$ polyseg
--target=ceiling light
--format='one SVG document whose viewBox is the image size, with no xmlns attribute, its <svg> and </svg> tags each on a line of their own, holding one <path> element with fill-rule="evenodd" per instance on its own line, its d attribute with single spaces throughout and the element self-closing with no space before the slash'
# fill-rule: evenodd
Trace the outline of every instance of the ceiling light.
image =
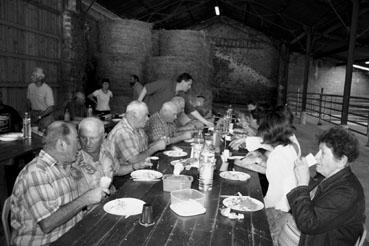
<svg viewBox="0 0 369 246">
<path fill-rule="evenodd" d="M 215 11 L 215 13 L 218 17 L 220 14 L 220 10 L 218 6 L 216 6 L 214 7 Z"/>
<path fill-rule="evenodd" d="M 367 67 L 365 67 L 357 65 L 354 64 L 353 67 L 355 67 L 355 68 L 367 71 L 369 71 L 369 68 Z"/>
</svg>

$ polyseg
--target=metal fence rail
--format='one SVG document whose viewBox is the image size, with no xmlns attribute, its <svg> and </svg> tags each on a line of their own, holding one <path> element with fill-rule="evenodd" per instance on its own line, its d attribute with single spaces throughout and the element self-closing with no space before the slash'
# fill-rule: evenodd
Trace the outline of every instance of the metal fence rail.
<svg viewBox="0 0 369 246">
<path fill-rule="evenodd" d="M 338 125 L 341 123 L 341 115 L 343 100 L 343 95 L 328 94 L 324 94 L 322 89 L 322 93 L 307 93 L 306 113 L 314 117 L 318 118 L 318 124 L 321 124 L 321 121 L 326 121 Z M 369 98 L 362 97 L 351 96 L 350 101 L 348 117 L 348 127 L 351 131 L 367 136 L 369 132 L 368 131 L 369 109 Z M 301 108 L 302 94 L 298 91 L 294 92 L 290 91 L 288 94 L 287 99 L 288 103 L 293 111 L 297 114 L 301 113 Z"/>
</svg>

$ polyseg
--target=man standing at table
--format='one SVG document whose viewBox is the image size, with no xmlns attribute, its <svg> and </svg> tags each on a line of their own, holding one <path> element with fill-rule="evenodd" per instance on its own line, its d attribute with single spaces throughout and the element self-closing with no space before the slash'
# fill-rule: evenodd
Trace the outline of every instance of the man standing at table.
<svg viewBox="0 0 369 246">
<path fill-rule="evenodd" d="M 193 80 L 190 74 L 186 73 L 182 73 L 177 78 L 176 82 L 170 80 L 164 79 L 153 82 L 145 85 L 142 90 L 138 99 L 140 101 L 145 100 L 149 108 L 150 115 L 159 111 L 163 103 L 170 100 L 175 96 L 180 93 L 186 93 L 191 88 Z M 187 102 L 186 106 L 189 113 L 205 125 L 212 127 L 213 123 L 205 119 Z"/>
<path fill-rule="evenodd" d="M 36 67 L 31 76 L 31 82 L 28 86 L 27 93 L 28 107 L 31 111 L 31 120 L 32 124 L 36 124 L 39 126 L 39 130 L 44 130 L 50 123 L 54 121 L 53 113 L 54 109 L 54 99 L 52 90 L 49 85 L 45 84 L 45 76 L 44 72 L 42 68 Z"/>
<path fill-rule="evenodd" d="M 141 84 L 138 76 L 134 74 L 132 74 L 130 78 L 130 85 L 133 90 L 133 100 L 137 100 L 143 88 L 143 85 Z"/>
<path fill-rule="evenodd" d="M 10 199 L 11 203 L 11 224 L 12 228 L 11 245 L 47 245 L 56 240 L 73 227 L 76 223 L 82 219 L 82 209 L 86 206 L 100 202 L 108 191 L 99 187 L 88 191 L 82 194 L 78 193 L 77 181 L 72 175 L 72 164 L 76 159 L 78 147 L 76 127 L 64 122 L 58 121 L 49 125 L 45 139 L 45 144 L 39 155 L 34 159 L 22 170 L 18 176 Z"/>
<path fill-rule="evenodd" d="M 167 143 L 169 144 L 176 143 L 192 137 L 192 131 L 177 132 L 177 129 L 174 122 L 177 117 L 177 107 L 173 102 L 169 101 L 170 102 L 165 102 L 162 106 L 160 111 L 151 116 L 149 122 L 148 134 L 151 141 L 156 141 L 164 137 L 168 138 Z"/>
<path fill-rule="evenodd" d="M 145 162 L 146 158 L 150 156 L 157 151 L 164 150 L 166 146 L 166 142 L 163 140 L 159 140 L 149 145 L 148 142 L 148 138 L 144 130 L 149 117 L 148 109 L 145 103 L 138 101 L 132 101 L 127 107 L 126 112 L 122 119 L 111 131 L 108 136 L 107 140 L 110 146 L 110 150 L 113 155 L 120 163 L 120 172 L 129 173 L 137 169 L 140 169 L 150 165 L 149 163 Z"/>
</svg>

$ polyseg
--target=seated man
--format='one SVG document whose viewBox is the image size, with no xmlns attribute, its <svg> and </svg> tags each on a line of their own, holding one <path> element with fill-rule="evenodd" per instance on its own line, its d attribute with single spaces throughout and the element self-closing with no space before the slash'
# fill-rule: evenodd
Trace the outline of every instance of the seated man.
<svg viewBox="0 0 369 246">
<path fill-rule="evenodd" d="M 212 113 L 211 110 L 205 107 L 205 97 L 201 95 L 200 95 L 195 98 L 194 105 L 195 109 L 206 119 L 208 119 L 212 117 Z"/>
<path fill-rule="evenodd" d="M 190 139 L 192 136 L 192 131 L 177 132 L 174 122 L 177 116 L 177 110 L 176 106 L 173 102 L 169 101 L 164 103 L 161 108 L 159 112 L 156 113 L 150 117 L 149 124 L 148 133 L 150 141 L 156 141 L 164 137 L 168 139 L 167 142 L 169 144 L 175 143 L 186 139 Z"/>
<path fill-rule="evenodd" d="M 29 163 L 20 173 L 17 179 L 10 199 L 11 205 L 11 224 L 12 228 L 11 245 L 44 245 L 52 243 L 73 227 L 76 223 L 82 219 L 82 209 L 86 206 L 100 202 L 101 200 L 109 191 L 100 187 L 90 190 L 83 194 L 78 193 L 77 180 L 71 175 L 72 163 L 75 161 L 78 148 L 77 135 L 75 127 L 64 122 L 56 121 L 49 125 L 45 139 L 45 146 L 38 156 Z"/>
<path fill-rule="evenodd" d="M 68 102 L 64 110 L 66 111 L 67 109 L 70 114 L 70 120 L 80 120 L 85 117 L 87 116 L 87 109 L 85 103 L 85 95 L 81 92 L 76 92 L 70 102 Z"/>
<path fill-rule="evenodd" d="M 184 111 L 185 107 L 185 100 L 183 97 L 179 96 L 175 96 L 170 100 L 176 105 L 177 111 L 177 119 L 175 120 L 175 124 L 179 131 L 180 130 L 192 130 L 200 128 L 204 127 L 203 126 L 203 124 L 199 121 L 195 120 L 191 120 Z"/>
<path fill-rule="evenodd" d="M 0 133 L 12 132 L 16 132 L 21 131 L 22 127 L 22 119 L 16 110 L 12 107 L 8 105 L 3 104 L 2 96 L 2 92 L 0 90 Z"/>
<path fill-rule="evenodd" d="M 157 151 L 165 149 L 166 145 L 165 140 L 159 140 L 149 145 L 148 142 L 148 138 L 144 130 L 144 128 L 148 120 L 148 108 L 144 102 L 136 101 L 132 101 L 127 107 L 126 112 L 122 119 L 111 131 L 108 136 L 107 140 L 110 146 L 110 151 L 120 164 L 120 172 L 124 171 L 128 173 L 134 170 L 143 168 L 150 164 L 145 162 L 146 158 L 150 156 Z"/>
<path fill-rule="evenodd" d="M 78 161 L 74 163 L 74 167 L 81 171 L 83 178 L 79 181 L 80 193 L 85 191 L 99 186 L 101 177 L 106 176 L 110 178 L 113 178 L 114 164 L 113 158 L 108 150 L 107 146 L 104 142 L 104 125 L 102 121 L 98 119 L 93 117 L 89 117 L 82 120 L 79 125 L 78 130 L 79 137 L 81 148 L 79 155 Z"/>
</svg>

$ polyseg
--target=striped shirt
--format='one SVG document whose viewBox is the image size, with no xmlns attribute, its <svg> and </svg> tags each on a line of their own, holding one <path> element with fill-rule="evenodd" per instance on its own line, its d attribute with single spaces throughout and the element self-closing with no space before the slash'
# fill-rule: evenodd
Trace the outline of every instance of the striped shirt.
<svg viewBox="0 0 369 246">
<path fill-rule="evenodd" d="M 164 121 L 161 117 L 158 111 L 150 117 L 149 124 L 148 132 L 149 138 L 151 143 L 158 140 L 162 137 L 170 137 L 168 138 L 174 137 L 174 135 L 176 128 L 174 123 L 169 123 Z"/>
<path fill-rule="evenodd" d="M 126 162 L 132 160 L 136 156 L 142 152 L 148 150 L 148 137 L 143 129 L 136 129 L 131 126 L 124 116 L 123 119 L 112 129 L 107 138 L 107 141 L 110 142 L 110 151 L 115 159 L 119 160 L 120 163 Z"/>
<path fill-rule="evenodd" d="M 12 245 L 46 245 L 56 240 L 73 227 L 76 223 L 82 219 L 82 211 L 77 214 L 64 224 L 56 228 L 48 233 L 44 233 L 38 223 L 53 214 L 62 206 L 76 199 L 79 195 L 77 187 L 77 182 L 72 178 L 71 173 L 63 169 L 61 165 L 47 153 L 41 150 L 40 154 L 35 158 L 21 171 L 16 180 L 11 198 L 11 218 L 12 234 L 11 239 Z"/>
<path fill-rule="evenodd" d="M 79 193 L 81 194 L 91 189 L 99 186 L 101 177 L 106 176 L 112 178 L 114 170 L 113 162 L 114 164 L 113 158 L 110 153 L 106 148 L 104 142 L 101 147 L 99 156 L 99 160 L 94 161 L 92 156 L 86 152 L 82 150 L 79 152 L 77 160 L 73 165 L 77 170 L 81 171 L 82 177 L 78 183 L 79 189 Z M 104 159 L 110 159 L 112 162 L 105 162 Z"/>
</svg>

